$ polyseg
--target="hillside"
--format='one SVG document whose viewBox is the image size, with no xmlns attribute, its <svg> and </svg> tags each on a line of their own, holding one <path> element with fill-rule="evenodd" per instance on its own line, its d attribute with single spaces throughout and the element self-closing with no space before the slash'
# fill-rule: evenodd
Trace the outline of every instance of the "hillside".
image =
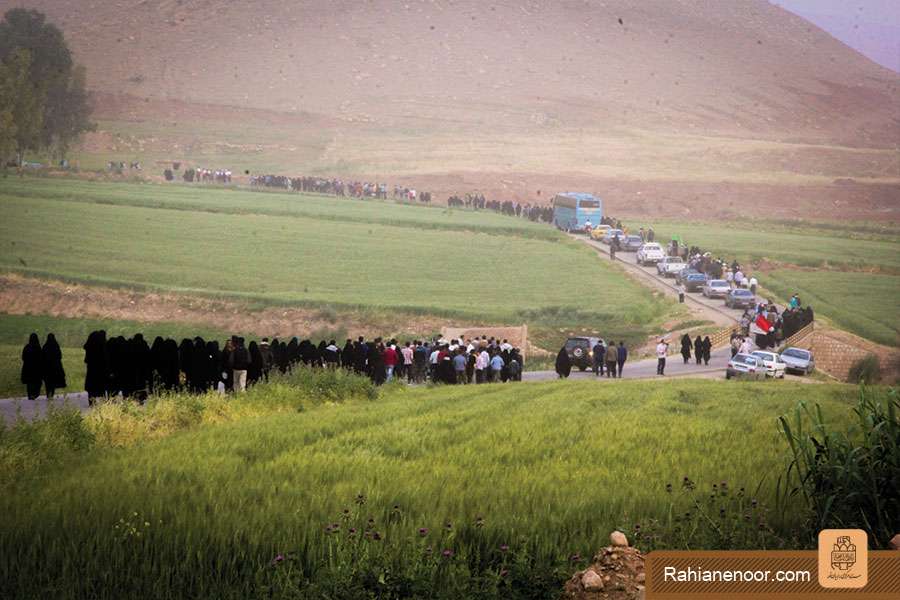
<svg viewBox="0 0 900 600">
<path fill-rule="evenodd" d="M 220 161 L 235 169 L 299 171 L 349 176 L 408 177 L 411 182 L 450 191 L 475 188 L 532 199 L 536 189 L 558 188 L 560 174 L 596 182 L 647 180 L 831 185 L 834 179 L 849 178 L 893 186 L 900 183 L 896 144 L 900 137 L 900 76 L 864 58 L 809 22 L 763 0 L 732 2 L 607 0 L 603 2 L 442 2 L 336 1 L 327 3 L 268 0 L 240 4 L 218 0 L 98 0 L 88 5 L 57 0 L 0 0 L 0 9 L 22 4 L 44 11 L 63 28 L 79 61 L 87 65 L 102 128 L 87 140 L 87 165 L 122 156 L 159 160 Z M 827 189 L 816 189 L 809 197 L 830 195 Z"/>
<path fill-rule="evenodd" d="M 303 111 L 388 122 L 437 119 L 472 123 L 496 120 L 492 125 L 590 125 L 605 120 L 615 127 L 656 125 L 738 131 L 748 130 L 865 141 L 896 141 L 900 125 L 890 122 L 900 98 L 898 79 L 809 23 L 762 0 L 738 2 L 644 2 L 626 1 L 545 3 L 497 2 L 488 9 L 481 2 L 330 2 L 326 12 L 320 3 L 263 0 L 247 4 L 217 0 L 106 0 L 86 5 L 56 0 L 26 2 L 46 12 L 66 30 L 79 59 L 89 66 L 91 87 L 108 92 L 282 111 Z"/>
</svg>

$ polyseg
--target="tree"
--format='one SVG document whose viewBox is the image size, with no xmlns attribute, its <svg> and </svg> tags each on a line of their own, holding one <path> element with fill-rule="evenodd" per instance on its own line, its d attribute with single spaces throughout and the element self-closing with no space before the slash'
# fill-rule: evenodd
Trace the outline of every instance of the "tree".
<svg viewBox="0 0 900 600">
<path fill-rule="evenodd" d="M 15 117 L 17 153 L 46 149 L 57 155 L 63 155 L 82 132 L 92 130 L 94 126 L 89 119 L 91 108 L 85 85 L 85 70 L 73 64 L 71 53 L 60 30 L 55 26 L 47 22 L 44 15 L 34 10 L 12 9 L 6 12 L 0 24 L 0 60 L 5 64 L 21 59 L 14 58 L 24 51 L 29 58 L 27 89 L 21 78 L 17 78 L 18 92 L 30 97 L 26 104 L 36 100 L 41 118 L 35 120 L 34 115 L 20 110 Z M 39 121 L 39 134 L 35 138 L 32 125 Z M 28 118 L 20 123 L 19 118 Z"/>
<path fill-rule="evenodd" d="M 31 56 L 28 50 L 18 50 L 0 64 L 0 159 L 4 161 L 15 152 L 17 162 L 21 163 L 22 153 L 27 149 L 34 149 L 40 147 L 43 121 L 42 98 L 42 91 L 35 88 L 30 79 Z"/>
</svg>

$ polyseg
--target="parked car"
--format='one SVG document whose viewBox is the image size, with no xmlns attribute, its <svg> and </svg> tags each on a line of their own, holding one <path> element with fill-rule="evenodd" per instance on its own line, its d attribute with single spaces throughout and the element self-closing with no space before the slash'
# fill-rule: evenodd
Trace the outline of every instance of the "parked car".
<svg viewBox="0 0 900 600">
<path fill-rule="evenodd" d="M 660 244 L 653 242 L 649 242 L 643 244 L 638 250 L 636 256 L 636 262 L 641 265 L 656 264 L 666 256 Z"/>
<path fill-rule="evenodd" d="M 606 346 L 606 344 L 601 338 L 591 337 L 571 337 L 566 340 L 565 348 L 573 368 L 578 368 L 581 372 L 592 367 L 593 359 L 593 348 L 598 342 Z"/>
<path fill-rule="evenodd" d="M 766 378 L 766 369 L 761 359 L 750 354 L 744 354 L 738 353 L 729 362 L 726 368 L 726 379 L 739 378 L 744 378 L 760 380 Z"/>
<path fill-rule="evenodd" d="M 628 235 L 620 239 L 621 245 L 621 250 L 628 252 L 636 252 L 644 243 L 642 238 L 638 235 Z"/>
<path fill-rule="evenodd" d="M 623 231 L 619 229 L 614 229 L 610 228 L 606 233 L 601 241 L 606 245 L 610 245 L 613 239 L 618 235 L 620 242 L 624 239 L 625 235 Z"/>
<path fill-rule="evenodd" d="M 694 273 L 690 273 L 686 275 L 681 275 L 680 278 L 686 292 L 700 292 L 706 283 L 706 275 L 702 273 L 696 272 Z"/>
<path fill-rule="evenodd" d="M 675 275 L 675 279 L 676 283 L 683 283 L 683 279 L 688 275 L 698 273 L 698 272 L 694 267 L 687 266 L 687 267 L 679 271 Z"/>
<path fill-rule="evenodd" d="M 679 271 L 688 267 L 681 257 L 673 256 L 668 256 L 657 262 L 657 270 L 659 275 L 666 277 L 670 277 L 675 275 Z"/>
<path fill-rule="evenodd" d="M 611 225 L 602 224 L 595 227 L 591 232 L 591 238 L 598 241 L 602 241 L 605 236 L 607 231 L 611 229 Z"/>
<path fill-rule="evenodd" d="M 782 360 L 779 354 L 775 352 L 758 350 L 751 353 L 762 361 L 766 369 L 766 375 L 769 377 L 783 379 L 785 375 L 786 365 Z"/>
<path fill-rule="evenodd" d="M 703 296 L 710 298 L 725 298 L 731 289 L 730 286 L 726 280 L 716 279 L 711 280 L 707 280 L 702 290 Z"/>
<path fill-rule="evenodd" d="M 781 358 L 785 364 L 785 372 L 794 372 L 805 375 L 809 375 L 815 368 L 815 364 L 813 355 L 811 351 L 805 349 L 793 347 L 789 347 L 781 352 Z"/>
<path fill-rule="evenodd" d="M 732 308 L 751 308 L 755 306 L 756 302 L 755 294 L 746 289 L 737 288 L 729 291 L 725 297 L 725 306 Z"/>
</svg>

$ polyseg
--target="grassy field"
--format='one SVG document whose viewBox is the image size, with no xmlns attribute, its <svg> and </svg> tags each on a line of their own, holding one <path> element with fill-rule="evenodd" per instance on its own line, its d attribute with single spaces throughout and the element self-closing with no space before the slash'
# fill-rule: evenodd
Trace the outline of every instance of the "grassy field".
<svg viewBox="0 0 900 600">
<path fill-rule="evenodd" d="M 613 322 L 641 334 L 678 310 L 673 303 L 660 300 L 598 258 L 591 250 L 545 227 L 492 214 L 407 207 L 330 198 L 171 186 L 90 184 L 67 181 L 32 180 L 0 182 L 0 201 L 5 217 L 0 229 L 5 251 L 0 255 L 0 269 L 103 285 L 161 289 L 275 304 L 391 309 L 499 324 L 589 323 L 596 328 Z"/>
<path fill-rule="evenodd" d="M 883 227 L 871 224 L 848 224 L 844 227 L 826 224 L 811 223 L 807 226 L 794 223 L 751 222 L 747 223 L 686 223 L 665 221 L 651 223 L 659 241 L 666 242 L 676 235 L 690 245 L 697 245 L 729 260 L 736 259 L 745 263 L 760 261 L 768 262 L 771 269 L 756 274 L 764 288 L 778 294 L 784 301 L 797 291 L 801 299 L 838 326 L 867 339 L 891 346 L 899 345 L 897 324 L 900 320 L 900 232 L 894 227 Z M 632 230 L 648 223 L 628 222 Z"/>
<path fill-rule="evenodd" d="M 854 272 L 818 272 L 787 270 L 778 270 L 766 274 L 767 286 L 784 298 L 797 291 L 805 302 L 827 316 L 838 326 L 873 341 L 890 346 L 900 346 L 900 275 L 876 275 Z"/>
<path fill-rule="evenodd" d="M 275 597 L 353 597 L 360 586 L 384 590 L 400 581 L 426 581 L 421 597 L 547 597 L 578 564 L 565 562 L 574 552 L 588 557 L 604 543 L 610 530 L 667 520 L 669 511 L 680 510 L 677 489 L 687 475 L 704 490 L 725 480 L 744 507 L 729 517 L 740 523 L 751 496 L 761 501 L 749 529 L 755 532 L 762 505 L 772 507 L 775 479 L 785 466 L 786 442 L 776 433 L 775 418 L 803 400 L 820 402 L 827 417 L 841 423 L 856 395 L 855 388 L 840 385 L 740 384 L 724 387 L 719 382 L 675 381 L 647 383 L 621 382 L 602 387 L 576 382 L 455 388 L 385 389 L 379 399 L 310 405 L 283 391 L 264 389 L 251 401 L 185 400 L 136 412 L 113 407 L 89 418 L 85 425 L 63 419 L 63 437 L 82 450 L 50 451 L 44 461 L 18 468 L 0 500 L 0 592 L 6 597 L 133 597 L 182 595 L 224 598 Z M 771 510 L 766 518 L 774 536 L 742 541 L 747 547 L 786 544 L 799 515 L 790 508 L 783 516 Z M 6 463 L 43 444 L 40 426 L 0 437 Z M 134 430 L 157 432 L 188 414 L 187 423 L 215 422 L 148 442 L 128 436 Z M 723 544 L 706 538 L 684 542 L 703 548 Z M 256 407 L 257 415 L 232 419 L 242 408 Z M 493 593 L 471 594 L 480 581 Z M 655 545 L 683 546 L 672 537 Z M 508 580 L 496 575 L 507 564 Z M 272 414 L 257 414 L 269 402 Z M 286 557 L 284 564 L 272 565 L 278 555 Z M 363 531 L 382 539 L 362 538 Z"/>
</svg>

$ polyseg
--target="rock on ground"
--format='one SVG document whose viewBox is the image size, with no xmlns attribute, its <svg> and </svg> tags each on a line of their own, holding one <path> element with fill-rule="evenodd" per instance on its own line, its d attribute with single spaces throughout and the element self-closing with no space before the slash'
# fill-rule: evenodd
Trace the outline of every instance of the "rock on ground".
<svg viewBox="0 0 900 600">
<path fill-rule="evenodd" d="M 645 580 L 644 558 L 640 551 L 627 545 L 612 545 L 600 550 L 593 559 L 591 565 L 585 570 L 576 572 L 566 584 L 562 598 L 577 600 L 643 600 Z M 616 536 L 615 542 L 624 539 L 624 534 L 620 538 Z"/>
</svg>

